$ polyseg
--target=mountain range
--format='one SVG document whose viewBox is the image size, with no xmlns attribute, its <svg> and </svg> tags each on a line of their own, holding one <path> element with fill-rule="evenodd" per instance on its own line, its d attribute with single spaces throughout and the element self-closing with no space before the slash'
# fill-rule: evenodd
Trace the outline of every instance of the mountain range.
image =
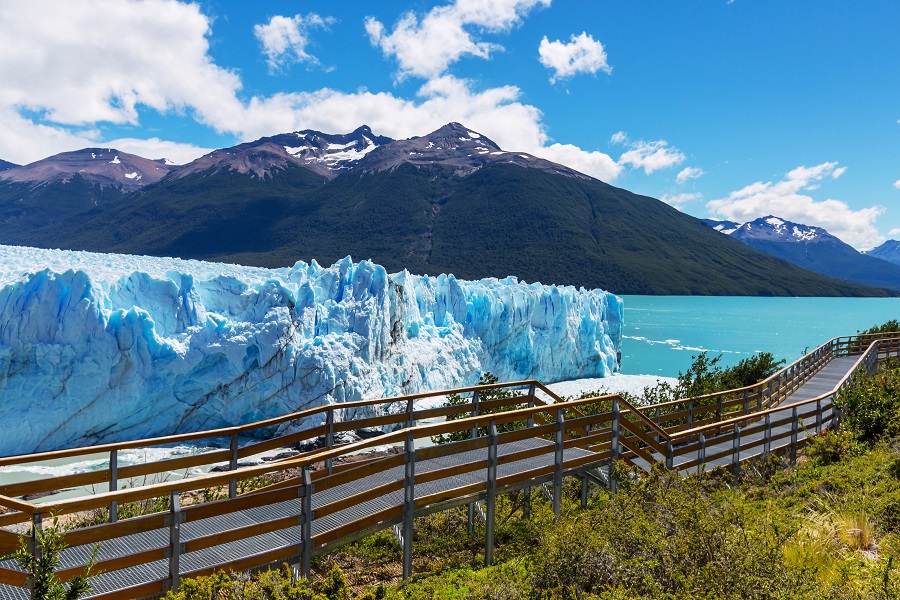
<svg viewBox="0 0 900 600">
<path fill-rule="evenodd" d="M 381 263 L 389 270 L 434 274 L 447 271 L 465 279 L 513 276 L 526 280 L 598 288 L 628 294 L 787 295 L 887 295 L 887 290 L 836 281 L 757 251 L 652 198 L 608 185 L 570 168 L 521 152 L 504 151 L 487 137 L 455 122 L 426 135 L 399 141 L 375 134 L 366 125 L 344 135 L 307 130 L 277 135 L 215 151 L 181 167 L 108 149 L 87 149 L 0 171 L 0 243 L 45 247 L 194 258 L 273 267 L 314 259 L 329 264 L 348 255 Z"/>
<path fill-rule="evenodd" d="M 864 252 L 864 254 L 890 262 L 894 264 L 900 265 L 900 241 L 894 240 L 888 240 L 877 247 Z"/>
<path fill-rule="evenodd" d="M 876 254 L 863 254 L 822 228 L 792 222 L 771 215 L 741 224 L 730 221 L 703 220 L 717 231 L 754 249 L 782 259 L 808 270 L 842 280 L 872 286 L 900 290 L 900 266 L 879 258 Z"/>
</svg>

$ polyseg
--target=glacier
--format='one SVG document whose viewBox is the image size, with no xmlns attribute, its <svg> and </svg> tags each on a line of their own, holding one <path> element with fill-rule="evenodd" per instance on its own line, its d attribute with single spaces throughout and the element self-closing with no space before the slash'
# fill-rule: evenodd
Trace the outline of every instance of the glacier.
<svg viewBox="0 0 900 600">
<path fill-rule="evenodd" d="M 289 268 L 267 269 L 189 260 L 0 246 L 0 432 L 0 456 L 233 426 L 320 405 L 449 388 L 476 383 L 482 372 L 492 372 L 502 380 L 533 378 L 546 382 L 611 375 L 618 370 L 623 323 L 623 301 L 609 292 L 520 282 L 514 278 L 461 281 L 450 275 L 388 274 L 382 266 L 348 257 L 328 267 L 300 262 Z"/>
</svg>

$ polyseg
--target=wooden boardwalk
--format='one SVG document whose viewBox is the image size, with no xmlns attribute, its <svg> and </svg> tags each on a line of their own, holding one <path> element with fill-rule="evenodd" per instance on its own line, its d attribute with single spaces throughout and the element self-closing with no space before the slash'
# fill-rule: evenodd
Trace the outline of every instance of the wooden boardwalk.
<svg viewBox="0 0 900 600">
<path fill-rule="evenodd" d="M 221 570 L 246 570 L 286 561 L 308 574 L 310 558 L 381 529 L 393 526 L 404 549 L 404 577 L 412 572 L 413 518 L 462 504 L 483 503 L 486 563 L 492 560 L 494 511 L 497 494 L 548 484 L 555 510 L 559 512 L 563 476 L 580 477 L 584 496 L 590 482 L 608 482 L 604 474 L 611 460 L 623 460 L 643 470 L 657 463 L 685 472 L 725 467 L 737 473 L 748 462 L 775 451 L 793 457 L 809 437 L 840 422 L 830 403 L 855 373 L 870 373 L 882 359 L 898 354 L 900 340 L 865 335 L 834 339 L 757 385 L 717 394 L 638 408 L 616 395 L 564 402 L 535 380 L 453 390 L 468 397 L 461 405 L 419 409 L 417 405 L 442 392 L 323 407 L 231 429 L 0 459 L 0 466 L 109 452 L 109 468 L 89 473 L 0 486 L 0 550 L 11 551 L 23 541 L 33 549 L 33 537 L 21 534 L 23 523 L 41 527 L 49 516 L 109 509 L 109 522 L 65 532 L 67 546 L 59 575 L 65 582 L 82 571 L 93 547 L 99 543 L 98 567 L 103 573 L 93 579 L 94 598 L 153 598 L 178 585 L 180 580 Z M 118 466 L 119 450 L 206 439 L 224 440 L 226 449 L 208 454 L 130 466 Z M 126 479 L 222 462 L 231 470 L 120 490 Z M 0 560 L 0 599 L 29 599 L 28 579 L 13 560 Z M 242 467 L 241 462 L 268 450 L 319 437 L 325 448 L 266 464 Z M 25 494 L 107 484 L 109 492 L 36 504 L 17 499 Z M 168 498 L 170 510 L 123 520 L 116 518 L 119 505 L 151 498 Z M 239 495 L 240 483 L 289 469 L 300 475 Z M 184 492 L 225 486 L 228 498 L 182 506 Z M 390 426 L 395 432 L 357 442 L 339 444 L 339 433 Z M 341 458 L 386 445 L 399 446 L 399 452 L 350 464 L 337 463 Z M 459 441 L 417 448 L 415 441 L 451 433 Z M 273 438 L 241 446 L 240 437 L 256 430 Z M 417 426 L 419 420 L 447 417 L 445 422 Z M 345 415 L 358 415 L 364 407 L 372 417 L 344 420 Z M 290 424 L 300 424 L 302 431 L 289 430 Z"/>
</svg>

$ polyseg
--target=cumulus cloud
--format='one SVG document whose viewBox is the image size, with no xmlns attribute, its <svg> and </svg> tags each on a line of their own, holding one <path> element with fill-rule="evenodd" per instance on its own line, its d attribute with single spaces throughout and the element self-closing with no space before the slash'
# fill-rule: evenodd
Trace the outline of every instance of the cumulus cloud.
<svg viewBox="0 0 900 600">
<path fill-rule="evenodd" d="M 185 116 L 241 141 L 306 128 L 345 133 L 365 123 L 381 134 L 400 139 L 425 133 L 455 120 L 490 137 L 505 149 L 523 151 L 564 164 L 605 181 L 612 181 L 623 168 L 606 154 L 551 141 L 538 108 L 521 100 L 521 89 L 510 85 L 477 90 L 472 82 L 448 75 L 430 78 L 410 97 L 362 89 L 351 92 L 327 89 L 242 98 L 239 75 L 216 65 L 209 53 L 210 21 L 195 4 L 184 4 L 170 0 L 84 0 L 77 2 L 50 0 L 40 6 L 25 0 L 11 0 L 0 5 L 0 70 L 0 157 L 19 163 L 27 163 L 55 153 L 90 146 L 113 146 L 151 158 L 166 157 L 181 163 L 207 152 L 205 148 L 153 139 L 105 140 L 97 125 L 104 123 L 140 125 L 138 109 Z M 459 15 L 458 20 L 483 29 L 513 27 L 528 8 L 547 3 L 540 0 L 491 2 L 461 0 L 443 9 Z M 129 33 L 128 45 L 121 43 L 123 30 Z"/>
<path fill-rule="evenodd" d="M 839 167 L 837 162 L 826 162 L 812 167 L 801 166 L 787 173 L 783 180 L 776 182 L 757 182 L 730 193 L 727 197 L 711 201 L 706 205 L 711 214 L 720 216 L 732 221 L 745 222 L 771 214 L 784 219 L 824 228 L 844 241 L 858 248 L 874 247 L 884 241 L 875 226 L 875 220 L 886 210 L 881 206 L 873 206 L 853 211 L 845 202 L 833 199 L 818 201 L 806 193 L 818 186 L 819 182 L 829 179 L 837 179 L 846 171 L 846 167 Z"/>
<path fill-rule="evenodd" d="M 318 59 L 306 51 L 309 44 L 309 32 L 315 28 L 322 28 L 326 29 L 336 21 L 331 17 L 323 17 L 315 13 L 311 13 L 306 16 L 298 14 L 292 17 L 273 16 L 267 24 L 259 24 L 254 27 L 254 34 L 261 44 L 263 52 L 266 56 L 269 69 L 273 72 L 281 70 L 290 63 L 308 63 L 314 65 L 320 64 Z"/>
<path fill-rule="evenodd" d="M 702 195 L 699 193 L 683 193 L 679 194 L 673 195 L 664 194 L 661 200 L 679 210 L 683 210 L 684 205 L 689 202 L 701 199 Z"/>
<path fill-rule="evenodd" d="M 627 135 L 624 131 L 618 131 L 611 136 L 609 144 L 614 145 L 618 145 L 627 143 L 629 139 Z"/>
<path fill-rule="evenodd" d="M 580 73 L 594 74 L 600 70 L 610 75 L 612 69 L 608 63 L 607 54 L 602 43 L 585 32 L 577 36 L 572 34 L 569 44 L 558 40 L 551 42 L 545 35 L 539 45 L 539 59 L 542 65 L 554 71 L 550 79 L 551 83 L 570 78 Z"/>
<path fill-rule="evenodd" d="M 638 140 L 631 143 L 628 150 L 622 154 L 618 162 L 622 166 L 628 165 L 636 169 L 643 168 L 646 174 L 662 169 L 677 165 L 684 161 L 686 157 L 680 150 L 667 144 L 666 140 L 648 141 Z"/>
<path fill-rule="evenodd" d="M 895 181 L 894 186 L 895 189 L 900 189 L 900 180 L 896 180 L 898 181 Z"/>
<path fill-rule="evenodd" d="M 430 79 L 444 74 L 450 66 L 465 55 L 488 59 L 492 53 L 503 49 L 501 45 L 480 40 L 476 34 L 482 32 L 495 33 L 507 31 L 520 24 L 524 16 L 538 5 L 549 6 L 551 0 L 457 0 L 451 4 L 435 7 L 421 17 L 411 11 L 404 14 L 395 25 L 393 31 L 389 32 L 383 23 L 372 17 L 366 18 L 365 27 L 371 43 L 382 51 L 385 56 L 395 58 L 400 68 L 399 72 L 400 78 L 411 75 Z"/>
<path fill-rule="evenodd" d="M 696 167 L 686 167 L 677 174 L 676 179 L 677 184 L 683 184 L 690 179 L 695 179 L 700 177 L 704 175 L 705 173 L 702 168 Z"/>
</svg>

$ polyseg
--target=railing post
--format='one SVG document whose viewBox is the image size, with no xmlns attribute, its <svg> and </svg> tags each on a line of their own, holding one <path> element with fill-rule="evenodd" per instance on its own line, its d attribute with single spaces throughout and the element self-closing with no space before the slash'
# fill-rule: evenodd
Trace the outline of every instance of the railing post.
<svg viewBox="0 0 900 600">
<path fill-rule="evenodd" d="M 581 509 L 585 509 L 587 507 L 588 493 L 588 481 L 586 477 L 582 477 L 581 481 L 580 500 Z"/>
<path fill-rule="evenodd" d="M 768 412 L 765 416 L 764 444 L 764 456 L 768 457 L 770 453 L 771 449 L 771 422 L 770 415 Z"/>
<path fill-rule="evenodd" d="M 556 517 L 559 517 L 561 513 L 561 504 L 564 462 L 564 434 L 565 420 L 563 408 L 558 408 L 556 412 L 555 445 L 554 458 L 555 470 L 554 468 L 553 510 Z"/>
<path fill-rule="evenodd" d="M 661 410 L 658 406 L 654 412 L 654 418 L 657 426 L 660 426 L 661 416 Z M 656 434 L 655 439 L 657 443 L 661 443 L 662 441 L 660 434 Z"/>
<path fill-rule="evenodd" d="M 790 462 L 792 465 L 796 464 L 798 437 L 798 413 L 796 405 L 792 409 L 792 417 L 790 443 Z"/>
<path fill-rule="evenodd" d="M 535 405 L 536 391 L 536 387 L 534 383 L 531 383 L 529 387 L 528 401 L 528 408 L 533 408 Z M 534 413 L 530 413 L 527 422 L 527 428 L 534 428 L 535 422 Z"/>
<path fill-rule="evenodd" d="M 411 428 L 415 426 L 416 422 L 413 418 L 414 410 L 414 399 L 409 399 L 407 403 L 407 427 Z"/>
<path fill-rule="evenodd" d="M 668 470 L 673 468 L 674 455 L 673 457 L 673 447 L 671 439 L 666 439 L 666 447 L 665 466 Z"/>
<path fill-rule="evenodd" d="M 618 396 L 613 396 L 612 403 L 612 417 L 611 428 L 610 451 L 610 471 L 608 474 L 610 493 L 616 493 L 617 483 L 611 472 L 613 464 L 618 460 L 619 452 L 619 426 L 620 414 L 618 400 Z"/>
<path fill-rule="evenodd" d="M 30 538 L 27 543 L 28 549 L 34 558 L 36 562 L 42 560 L 43 549 L 40 545 L 39 533 L 43 528 L 43 521 L 41 513 L 35 513 L 32 517 L 32 526 Z M 37 597 L 33 577 L 29 575 L 26 581 L 26 585 L 30 587 L 30 599 L 36 599 Z"/>
<path fill-rule="evenodd" d="M 694 403 L 693 398 L 688 400 L 687 410 L 688 410 L 687 420 L 687 424 L 688 428 L 692 428 L 694 419 Z"/>
<path fill-rule="evenodd" d="M 230 460 L 229 469 L 232 471 L 236 470 L 238 465 L 238 455 L 239 451 L 238 444 L 238 433 L 234 432 L 231 436 L 230 445 Z M 237 494 L 237 479 L 233 478 L 229 484 L 229 498 L 234 499 Z"/>
<path fill-rule="evenodd" d="M 748 392 L 746 389 L 743 393 L 743 415 L 747 415 L 749 411 L 749 405 Z M 763 388 L 760 388 L 759 395 L 760 399 L 764 392 Z"/>
<path fill-rule="evenodd" d="M 733 450 L 732 463 L 734 485 L 738 485 L 740 478 L 740 429 L 737 423 L 735 423 L 733 429 L 733 441 L 732 452 Z"/>
<path fill-rule="evenodd" d="M 822 408 L 821 399 L 816 400 L 816 417 L 815 430 L 817 434 L 821 434 L 822 420 L 823 422 L 822 413 Z"/>
<path fill-rule="evenodd" d="M 118 490 L 118 465 L 117 450 L 115 449 L 110 451 L 109 468 L 110 472 L 109 491 L 114 492 Z M 110 503 L 109 522 L 112 523 L 117 523 L 117 501 L 113 499 Z"/>
<path fill-rule="evenodd" d="M 169 568 L 169 589 L 174 592 L 177 592 L 180 584 L 180 556 L 182 552 L 181 543 L 181 524 L 183 515 L 180 504 L 180 494 L 176 489 L 170 492 L 170 519 L 171 521 L 169 529 L 170 545 Z"/>
<path fill-rule="evenodd" d="M 327 412 L 326 419 L 327 432 L 326 435 L 326 446 L 328 450 L 332 450 L 334 446 L 334 405 L 330 405 Z M 328 458 L 325 462 L 328 475 L 333 473 L 333 458 Z"/>
<path fill-rule="evenodd" d="M 699 436 L 698 459 L 698 464 L 697 466 L 699 474 L 701 467 L 705 464 L 706 458 L 706 440 L 704 432 L 700 432 Z"/>
<path fill-rule="evenodd" d="M 495 422 L 491 419 L 489 430 L 489 437 L 487 471 L 485 526 L 485 566 L 491 566 L 493 559 L 496 504 L 497 486 L 498 448 L 498 433 Z"/>
<path fill-rule="evenodd" d="M 301 530 L 301 546 L 300 550 L 301 562 L 301 573 L 303 577 L 309 579 L 311 572 L 311 562 L 313 546 L 312 539 L 312 522 L 314 518 L 312 507 L 312 498 L 314 490 L 311 478 L 310 470 L 308 466 L 303 466 L 301 474 L 302 480 L 302 487 L 298 490 L 301 497 L 301 512 L 298 519 Z"/>
<path fill-rule="evenodd" d="M 723 396 L 719 394 L 717 403 L 716 420 L 721 422 L 723 414 Z"/>
<path fill-rule="evenodd" d="M 474 502 L 467 504 L 467 528 L 469 533 L 474 532 L 475 510 Z M 472 416 L 475 417 L 479 416 L 480 404 L 480 391 L 476 389 L 473 393 L 473 405 Z M 479 430 L 477 420 L 473 425 L 470 436 L 471 440 L 479 437 Z"/>
<path fill-rule="evenodd" d="M 415 470 L 416 456 L 413 431 L 409 431 L 406 436 L 405 447 L 405 470 L 404 493 L 403 524 L 403 554 L 402 577 L 405 582 L 412 574 L 412 552 L 414 528 L 415 506 Z"/>
</svg>

